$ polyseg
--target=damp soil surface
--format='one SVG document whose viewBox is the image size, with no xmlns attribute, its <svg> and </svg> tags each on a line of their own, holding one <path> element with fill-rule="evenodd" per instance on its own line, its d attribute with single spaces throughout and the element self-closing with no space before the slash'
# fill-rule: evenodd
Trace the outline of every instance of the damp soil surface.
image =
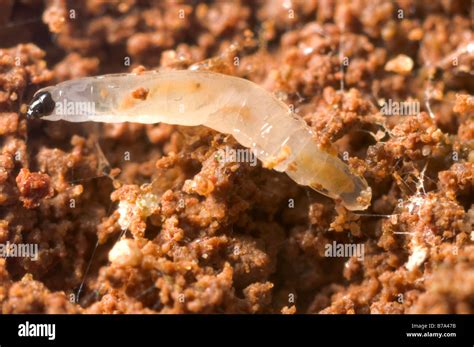
<svg viewBox="0 0 474 347">
<path fill-rule="evenodd" d="M 396 1 L 381 0 L 295 1 L 276 0 L 195 2 L 126 0 L 122 1 L 0 0 L 0 245 L 38 245 L 36 257 L 0 257 L 0 308 L 5 313 L 474 313 L 474 194 L 474 55 L 473 14 L 470 0 Z M 285 175 L 247 162 L 220 164 L 214 159 L 220 148 L 242 148 L 230 137 L 202 127 L 126 124 L 85 124 L 26 120 L 25 109 L 38 89 L 64 80 L 109 73 L 164 69 L 184 69 L 192 66 L 246 78 L 268 89 L 293 108 L 317 134 L 317 140 L 340 156 L 368 181 L 374 195 L 368 210 L 349 212 L 339 203 L 295 183 Z M 134 218 L 126 231 L 120 227 L 121 209 L 137 202 L 141 188 L 152 181 L 152 210 L 146 218 Z"/>
</svg>

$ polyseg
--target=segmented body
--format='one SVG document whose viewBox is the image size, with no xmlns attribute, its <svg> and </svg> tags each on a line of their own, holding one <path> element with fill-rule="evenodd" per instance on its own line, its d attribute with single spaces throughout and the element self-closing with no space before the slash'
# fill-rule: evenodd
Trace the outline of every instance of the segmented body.
<svg viewBox="0 0 474 347">
<path fill-rule="evenodd" d="M 251 149 L 264 166 L 281 172 L 285 172 L 297 183 L 308 186 L 323 194 L 335 199 L 340 199 L 348 210 L 361 210 L 367 208 L 370 203 L 371 191 L 364 179 L 353 173 L 343 161 L 321 148 L 314 139 L 315 135 L 302 119 L 291 113 L 288 106 L 257 84 L 241 78 L 205 71 L 180 70 L 165 72 L 150 72 L 135 74 L 119 74 L 91 77 L 67 81 L 54 86 L 45 88 L 40 92 L 49 92 L 56 105 L 54 111 L 43 119 L 55 121 L 61 119 L 71 122 L 93 121 L 98 122 L 112 122 L 163 123 L 191 126 L 203 125 L 223 133 L 230 134 L 242 145 Z"/>
</svg>

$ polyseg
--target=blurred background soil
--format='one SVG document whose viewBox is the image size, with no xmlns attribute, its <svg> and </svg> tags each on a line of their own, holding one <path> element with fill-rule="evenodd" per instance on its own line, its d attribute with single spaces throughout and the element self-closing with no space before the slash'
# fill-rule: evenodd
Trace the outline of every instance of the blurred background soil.
<svg viewBox="0 0 474 347">
<path fill-rule="evenodd" d="M 474 4 L 471 0 L 395 1 L 380 0 L 144 1 L 0 0 L 0 242 L 39 244 L 39 260 L 10 257 L 0 259 L 0 308 L 5 313 L 474 313 L 474 194 L 474 43 L 473 26 Z M 233 139 L 202 127 L 191 128 L 167 125 L 109 124 L 83 125 L 63 122 L 25 121 L 26 104 L 40 87 L 83 76 L 148 69 L 182 69 L 213 57 L 200 66 L 252 80 L 295 107 L 295 111 L 315 130 L 321 143 L 332 147 L 366 178 L 374 192 L 370 209 L 351 213 L 337 203 L 293 182 L 284 174 L 243 163 L 216 164 L 215 153 L 226 146 L 239 147 Z M 140 185 L 154 180 L 157 208 L 149 218 L 135 220 L 125 234 L 129 254 L 109 262 L 108 253 L 122 234 L 117 206 L 120 201 L 135 201 Z M 381 107 L 387 100 L 420 102 L 421 112 L 410 115 L 382 115 Z M 364 257 L 325 257 L 325 246 L 334 243 L 364 245 Z M 102 173 L 103 160 L 99 147 L 108 161 L 107 172 L 116 176 L 116 183 Z"/>
</svg>

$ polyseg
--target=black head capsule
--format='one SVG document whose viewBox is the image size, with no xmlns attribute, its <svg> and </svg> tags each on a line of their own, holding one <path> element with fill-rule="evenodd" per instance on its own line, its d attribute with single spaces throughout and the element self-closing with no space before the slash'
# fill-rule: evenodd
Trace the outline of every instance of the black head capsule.
<svg viewBox="0 0 474 347">
<path fill-rule="evenodd" d="M 38 119 L 49 115 L 53 112 L 55 107 L 55 103 L 50 93 L 46 91 L 44 91 L 36 94 L 33 99 L 28 108 L 26 115 L 28 119 Z"/>
</svg>

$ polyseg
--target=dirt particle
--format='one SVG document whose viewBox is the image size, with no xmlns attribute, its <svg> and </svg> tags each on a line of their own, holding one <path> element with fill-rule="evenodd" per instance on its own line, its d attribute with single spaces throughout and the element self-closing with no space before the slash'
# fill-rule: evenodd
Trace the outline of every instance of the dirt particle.
<svg viewBox="0 0 474 347">
<path fill-rule="evenodd" d="M 149 93 L 149 89 L 142 87 L 135 89 L 131 94 L 134 99 L 143 100 L 141 101 L 146 100 L 147 97 Z"/>
<path fill-rule="evenodd" d="M 51 179 L 47 174 L 36 172 L 31 173 L 28 169 L 22 168 L 20 172 L 16 178 L 16 182 L 18 189 L 20 193 L 20 199 L 23 203 L 24 207 L 29 209 L 33 208 L 38 207 L 42 199 L 48 198 L 52 197 L 54 192 L 51 183 Z"/>
<path fill-rule="evenodd" d="M 394 72 L 398 74 L 404 75 L 408 74 L 412 71 L 414 64 L 413 60 L 408 56 L 406 55 L 401 54 L 387 62 L 385 66 L 385 70 L 390 72 Z"/>
</svg>

